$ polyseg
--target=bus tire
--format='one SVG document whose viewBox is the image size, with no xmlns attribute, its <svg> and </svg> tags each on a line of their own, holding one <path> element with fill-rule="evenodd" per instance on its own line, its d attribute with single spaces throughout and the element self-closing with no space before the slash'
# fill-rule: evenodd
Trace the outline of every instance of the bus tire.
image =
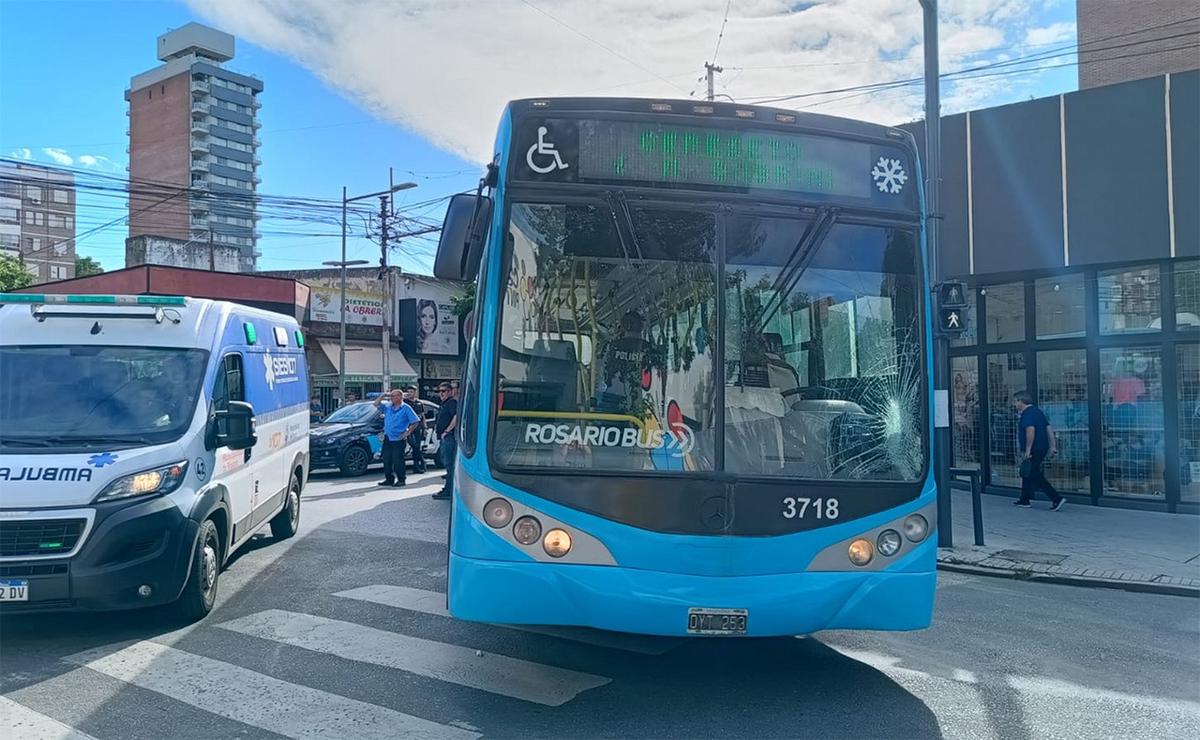
<svg viewBox="0 0 1200 740">
<path fill-rule="evenodd" d="M 220 538 L 217 527 L 211 519 L 206 519 L 201 523 L 196 540 L 196 544 L 188 579 L 181 595 L 174 605 L 175 611 L 180 618 L 188 623 L 196 622 L 208 615 L 215 604 L 222 561 Z"/>
<path fill-rule="evenodd" d="M 291 538 L 297 533 L 300 517 L 300 483 L 298 477 L 293 472 L 285 497 L 284 508 L 270 520 L 270 526 L 273 537 L 278 540 Z"/>
<path fill-rule="evenodd" d="M 343 452 L 340 467 L 341 472 L 344 476 L 353 477 L 364 475 L 367 471 L 370 464 L 372 455 L 365 447 L 357 444 L 352 444 Z"/>
</svg>

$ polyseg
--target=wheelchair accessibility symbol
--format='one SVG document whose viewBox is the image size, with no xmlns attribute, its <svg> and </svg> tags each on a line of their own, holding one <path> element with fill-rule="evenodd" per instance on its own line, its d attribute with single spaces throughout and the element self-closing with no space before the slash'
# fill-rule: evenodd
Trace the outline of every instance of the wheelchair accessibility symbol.
<svg viewBox="0 0 1200 740">
<path fill-rule="evenodd" d="M 569 167 L 563 160 L 560 153 L 553 144 L 546 141 L 545 137 L 548 132 L 547 128 L 543 126 L 538 128 L 538 141 L 527 150 L 527 163 L 530 169 L 539 174 L 547 174 L 557 170 L 564 170 Z M 548 164 L 540 165 L 535 163 L 535 155 L 552 158 Z"/>
</svg>

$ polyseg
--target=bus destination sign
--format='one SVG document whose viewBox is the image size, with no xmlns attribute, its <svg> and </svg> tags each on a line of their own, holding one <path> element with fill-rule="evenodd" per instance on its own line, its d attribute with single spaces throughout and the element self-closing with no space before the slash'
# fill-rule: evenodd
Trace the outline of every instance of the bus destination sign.
<svg viewBox="0 0 1200 740">
<path fill-rule="evenodd" d="M 782 191 L 823 200 L 856 200 L 893 208 L 915 208 L 916 199 L 910 156 L 903 148 L 829 136 L 762 130 L 676 125 L 663 121 L 648 122 L 583 119 L 533 119 L 518 129 L 514 176 L 521 180 L 569 182 L 621 182 L 714 189 Z"/>
</svg>

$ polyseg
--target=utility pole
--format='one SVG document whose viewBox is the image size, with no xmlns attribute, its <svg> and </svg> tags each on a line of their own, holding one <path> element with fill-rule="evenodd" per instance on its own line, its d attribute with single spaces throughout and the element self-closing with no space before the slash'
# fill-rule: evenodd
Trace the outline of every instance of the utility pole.
<svg viewBox="0 0 1200 740">
<path fill-rule="evenodd" d="M 342 228 L 341 239 L 341 283 L 339 321 L 339 364 L 338 368 L 339 382 L 339 391 L 338 402 L 339 406 L 345 404 L 346 394 L 346 286 L 347 274 L 346 269 L 347 229 L 347 188 L 344 184 L 343 189 L 341 224 Z"/>
<path fill-rule="evenodd" d="M 391 346 L 391 339 L 388 335 L 390 321 L 388 319 L 388 203 L 391 193 L 379 196 L 379 295 L 383 295 L 383 315 L 382 319 L 383 329 L 380 333 L 383 337 L 383 393 L 391 391 L 391 369 L 388 363 Z M 390 171 L 387 179 L 391 181 Z"/>
<path fill-rule="evenodd" d="M 723 72 L 723 67 L 707 62 L 704 65 L 706 71 L 707 91 L 706 100 L 710 101 L 714 101 L 714 80 L 715 74 Z"/>
<path fill-rule="evenodd" d="M 928 259 L 928 276 L 934 287 L 941 281 L 940 251 L 941 211 L 940 112 L 938 17 L 937 0 L 920 0 L 924 16 L 924 64 L 926 155 L 926 236 Z M 940 330 L 933 336 L 933 356 L 935 416 L 933 459 L 938 508 L 938 530 L 939 546 L 952 547 L 951 492 L 949 487 L 950 449 L 948 370 L 948 337 Z"/>
<path fill-rule="evenodd" d="M 215 272 L 215 252 L 214 235 L 211 226 L 208 230 L 209 234 L 208 244 L 209 260 L 209 272 Z"/>
</svg>

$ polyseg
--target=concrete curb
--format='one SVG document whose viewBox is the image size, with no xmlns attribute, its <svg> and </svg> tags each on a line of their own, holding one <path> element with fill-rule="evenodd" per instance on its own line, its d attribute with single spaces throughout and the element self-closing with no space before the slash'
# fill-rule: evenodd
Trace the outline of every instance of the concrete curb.
<svg viewBox="0 0 1200 740">
<path fill-rule="evenodd" d="M 1200 598 L 1200 588 L 1188 586 L 1142 581 L 1119 580 L 990 567 L 944 561 L 940 561 L 936 564 L 939 570 L 967 574 L 1095 588 L 1105 588 L 1143 593 L 1149 593 Z"/>
</svg>

